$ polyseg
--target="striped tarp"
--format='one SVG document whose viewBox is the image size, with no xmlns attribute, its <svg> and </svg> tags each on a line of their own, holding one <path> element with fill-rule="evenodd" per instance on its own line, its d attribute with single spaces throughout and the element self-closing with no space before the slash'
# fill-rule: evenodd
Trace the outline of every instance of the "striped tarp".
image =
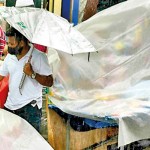
<svg viewBox="0 0 150 150">
<path fill-rule="evenodd" d="M 1 57 L 6 43 L 5 37 L 5 34 L 0 26 L 0 59 Z"/>
</svg>

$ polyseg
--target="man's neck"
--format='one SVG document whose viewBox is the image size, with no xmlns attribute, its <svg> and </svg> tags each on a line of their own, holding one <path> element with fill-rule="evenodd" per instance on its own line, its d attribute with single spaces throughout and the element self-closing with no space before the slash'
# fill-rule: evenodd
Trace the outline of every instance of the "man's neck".
<svg viewBox="0 0 150 150">
<path fill-rule="evenodd" d="M 17 59 L 19 60 L 27 54 L 30 49 L 30 46 L 28 45 L 25 47 L 24 47 L 21 53 L 22 54 L 17 55 Z"/>
</svg>

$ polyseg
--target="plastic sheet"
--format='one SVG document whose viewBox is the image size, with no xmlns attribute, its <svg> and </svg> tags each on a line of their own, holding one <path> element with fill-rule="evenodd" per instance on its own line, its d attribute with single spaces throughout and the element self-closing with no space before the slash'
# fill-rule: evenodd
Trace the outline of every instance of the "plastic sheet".
<svg viewBox="0 0 150 150">
<path fill-rule="evenodd" d="M 96 48 L 97 52 L 82 54 L 70 55 L 62 52 L 58 52 L 61 61 L 61 65 L 51 93 L 50 98 L 55 105 L 65 112 L 78 116 L 97 120 L 106 119 L 104 120 L 115 119 L 119 124 L 119 137 L 118 141 L 120 146 L 128 144 L 134 141 L 146 138 L 150 138 L 149 122 L 150 116 L 150 74 L 150 60 L 149 62 L 150 48 L 150 0 L 128 0 L 130 1 L 123 2 L 98 13 L 86 21 L 80 24 L 76 27 Z"/>
<path fill-rule="evenodd" d="M 53 150 L 53 149 L 35 129 L 27 122 L 23 119 L 13 114 L 2 109 L 0 109 L 0 132 L 0 149 L 3 150 L 42 150 L 42 149 L 47 150 Z"/>
</svg>

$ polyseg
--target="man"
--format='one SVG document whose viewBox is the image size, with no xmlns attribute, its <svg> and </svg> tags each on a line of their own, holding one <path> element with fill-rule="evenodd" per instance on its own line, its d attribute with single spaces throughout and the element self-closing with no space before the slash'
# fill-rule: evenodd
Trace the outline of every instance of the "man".
<svg viewBox="0 0 150 150">
<path fill-rule="evenodd" d="M 8 45 L 6 43 L 5 46 L 3 50 L 2 56 L 4 57 L 2 59 L 3 61 L 8 53 Z"/>
<path fill-rule="evenodd" d="M 6 43 L 5 39 L 5 35 L 1 27 L 0 28 L 0 61 L 2 58 L 2 56 L 4 48 Z"/>
<path fill-rule="evenodd" d="M 49 66 L 48 64 L 48 60 L 45 54 L 40 52 L 36 50 L 33 50 L 31 61 L 29 64 L 28 61 L 33 47 L 29 47 L 28 41 L 22 34 L 13 28 L 12 27 L 6 32 L 6 36 L 8 37 L 8 53 L 5 59 L 3 64 L 0 68 L 0 80 L 2 80 L 5 76 L 9 75 L 9 91 L 7 99 L 5 105 L 5 109 L 14 113 L 25 119 L 39 131 L 40 127 L 41 119 L 42 97 L 42 87 L 44 86 L 48 86 L 48 87 L 52 86 L 53 82 L 52 71 Z M 19 87 L 23 72 L 27 75 L 26 76 L 24 84 L 20 92 Z"/>
</svg>

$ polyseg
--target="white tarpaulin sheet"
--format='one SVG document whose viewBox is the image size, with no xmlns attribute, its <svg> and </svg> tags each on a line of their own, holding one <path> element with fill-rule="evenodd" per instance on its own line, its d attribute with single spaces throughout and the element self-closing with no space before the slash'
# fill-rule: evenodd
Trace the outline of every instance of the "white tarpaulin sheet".
<svg viewBox="0 0 150 150">
<path fill-rule="evenodd" d="M 61 52 L 58 52 L 61 60 L 61 65 L 55 83 L 51 92 L 50 98 L 55 105 L 64 111 L 71 114 L 93 119 L 99 120 L 107 118 L 112 118 L 119 122 L 119 131 L 118 146 L 122 146 L 137 140 L 148 138 L 150 138 L 150 131 L 149 129 L 150 123 L 150 63 L 149 59 L 150 53 L 150 0 L 130 0 L 119 4 L 100 12 L 88 20 L 80 24 L 76 28 L 96 47 L 97 52 L 90 53 L 89 62 L 88 59 L 89 53 L 72 55 Z"/>
<path fill-rule="evenodd" d="M 0 109 L 0 150 L 53 150 L 53 149 L 41 135 L 27 122 L 23 119 L 18 116 L 11 113 L 2 109 Z"/>
</svg>

